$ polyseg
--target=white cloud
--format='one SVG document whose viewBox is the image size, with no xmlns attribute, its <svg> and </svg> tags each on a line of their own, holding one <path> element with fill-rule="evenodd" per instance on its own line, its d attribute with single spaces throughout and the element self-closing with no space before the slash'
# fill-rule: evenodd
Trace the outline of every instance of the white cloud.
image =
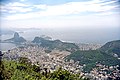
<svg viewBox="0 0 120 80">
<path fill-rule="evenodd" d="M 28 8 L 18 7 L 10 7 L 9 9 L 9 13 L 13 13 L 22 12 L 27 12 L 32 11 L 32 8 Z"/>
<path fill-rule="evenodd" d="M 64 15 L 77 14 L 81 15 L 84 12 L 90 12 L 102 14 L 107 14 L 108 12 L 109 11 L 110 11 L 116 7 L 115 5 L 107 5 L 113 3 L 116 1 L 105 2 L 107 3 L 102 3 L 102 1 L 100 0 L 91 0 L 93 1 L 79 2 L 71 2 L 63 4 L 57 5 L 53 5 L 51 6 L 43 4 L 42 5 L 27 5 L 22 3 L 18 3 L 18 2 L 8 4 L 7 8 L 9 5 L 10 7 L 8 8 L 10 13 L 16 13 L 16 14 L 15 15 L 11 15 L 6 17 L 7 20 L 25 19 L 32 18 L 37 18 L 45 16 L 59 16 Z M 32 12 L 24 14 L 17 13 L 18 12 L 28 12 L 33 10 L 33 8 L 41 9 L 36 12 Z M 28 7 L 29 6 L 29 8 L 25 8 L 23 7 Z M 41 10 L 42 9 L 44 10 Z M 112 15 L 112 12 L 111 13 Z"/>
<path fill-rule="evenodd" d="M 47 9 L 47 5 L 43 4 L 44 5 L 33 5 L 33 7 L 40 9 Z"/>
<path fill-rule="evenodd" d="M 16 20 L 12 21 L 12 20 L 7 23 L 3 24 L 6 26 L 17 27 L 32 27 L 36 28 L 34 27 L 39 28 L 37 27 L 41 28 L 45 27 L 43 28 L 79 28 L 77 27 L 82 28 L 88 28 L 86 29 L 93 28 L 103 28 L 108 27 L 106 28 L 115 27 L 119 27 L 120 23 L 119 25 L 119 21 L 118 17 L 120 17 L 120 16 L 114 15 L 110 16 L 112 15 L 107 16 L 105 15 L 101 16 L 88 15 L 84 16 L 67 16 L 51 17 L 45 17 L 38 19 L 32 19 Z M 28 16 L 24 17 L 26 18 L 30 16 L 29 14 Z M 21 15 L 20 17 L 22 18 Z"/>
<path fill-rule="evenodd" d="M 26 14 L 18 14 L 10 16 L 8 16 L 4 19 L 11 20 L 23 19 L 34 18 L 32 17 L 37 17 L 38 14 L 30 13 Z"/>
<path fill-rule="evenodd" d="M 100 16 L 98 15 L 105 16 L 108 15 L 106 16 L 114 14 L 118 15 L 118 13 L 117 12 L 113 12 L 109 11 L 107 12 L 103 12 L 95 14 L 96 15 Z"/>
<path fill-rule="evenodd" d="M 18 2 L 12 2 L 14 3 L 9 3 L 9 4 L 5 6 L 10 7 L 14 7 L 18 6 L 21 7 L 25 7 L 29 6 L 29 5 Z"/>
<path fill-rule="evenodd" d="M 11 13 L 16 13 L 23 12 L 27 12 L 32 11 L 32 7 L 30 7 L 30 5 L 25 4 L 17 2 L 13 2 L 15 3 L 10 3 L 6 5 L 2 5 L 1 8 L 2 12 Z"/>
<path fill-rule="evenodd" d="M 105 2 L 106 3 L 101 3 L 101 5 L 107 5 L 117 2 L 114 0 L 113 1 Z"/>
</svg>

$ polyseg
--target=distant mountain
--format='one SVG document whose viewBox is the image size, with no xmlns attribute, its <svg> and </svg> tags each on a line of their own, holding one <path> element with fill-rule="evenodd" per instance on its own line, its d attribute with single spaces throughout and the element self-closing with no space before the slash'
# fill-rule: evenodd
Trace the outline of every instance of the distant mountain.
<svg viewBox="0 0 120 80">
<path fill-rule="evenodd" d="M 21 43 L 26 41 L 22 36 L 21 38 L 17 32 L 15 32 L 14 35 L 14 37 L 10 39 L 4 40 L 6 42 L 12 42 L 17 43 Z"/>
<path fill-rule="evenodd" d="M 75 60 L 76 61 L 80 61 L 80 64 L 84 64 L 87 66 L 84 67 L 86 71 L 90 71 L 95 65 L 97 63 L 99 63 L 110 66 L 113 65 L 120 65 L 120 59 L 116 58 L 118 57 L 113 56 L 113 53 L 118 55 L 119 57 L 120 53 L 120 40 L 115 40 L 117 41 L 112 41 L 107 43 L 100 48 L 101 49 L 93 50 L 81 51 L 79 50 L 75 52 L 74 52 L 66 57 L 66 59 L 70 60 L 71 59 Z"/>
<path fill-rule="evenodd" d="M 112 41 L 107 43 L 103 46 L 100 48 L 100 51 L 104 52 L 111 55 L 120 57 L 120 40 L 115 40 L 117 41 Z"/>
<path fill-rule="evenodd" d="M 63 41 L 57 40 L 51 40 L 45 39 L 41 37 L 35 37 L 33 41 L 31 42 L 36 43 L 41 45 L 39 46 L 45 47 L 52 50 L 53 49 L 65 50 L 70 51 L 70 52 L 75 51 L 79 49 L 79 47 L 73 43 L 61 42 Z"/>
<path fill-rule="evenodd" d="M 45 39 L 48 40 L 52 40 L 52 38 L 48 36 L 44 35 L 41 35 L 40 37 Z"/>
</svg>

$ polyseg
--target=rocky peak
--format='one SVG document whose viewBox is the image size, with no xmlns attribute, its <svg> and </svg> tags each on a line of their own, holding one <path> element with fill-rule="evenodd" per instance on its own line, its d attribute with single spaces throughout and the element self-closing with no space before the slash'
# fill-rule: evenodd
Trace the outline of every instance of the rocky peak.
<svg viewBox="0 0 120 80">
<path fill-rule="evenodd" d="M 14 39 L 18 39 L 19 37 L 19 35 L 16 31 L 14 34 Z"/>
</svg>

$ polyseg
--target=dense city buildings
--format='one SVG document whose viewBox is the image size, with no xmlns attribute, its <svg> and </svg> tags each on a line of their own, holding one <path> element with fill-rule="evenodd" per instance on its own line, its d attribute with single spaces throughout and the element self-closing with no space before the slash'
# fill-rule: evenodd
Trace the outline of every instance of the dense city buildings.
<svg viewBox="0 0 120 80">
<path fill-rule="evenodd" d="M 8 52 L 3 52 L 4 55 L 2 57 L 3 59 L 12 60 L 16 60 L 20 57 L 25 57 L 31 60 L 32 64 L 34 64 L 40 67 L 43 72 L 46 67 L 48 71 L 52 72 L 56 70 L 61 67 L 62 69 L 67 70 L 72 73 L 76 74 L 80 74 L 80 76 L 84 76 L 92 80 L 108 80 L 112 79 L 117 80 L 117 79 L 119 80 L 120 76 L 120 70 L 118 69 L 119 65 L 115 66 L 106 66 L 99 63 L 95 65 L 97 66 L 91 70 L 90 73 L 83 72 L 83 67 L 86 65 L 80 65 L 79 61 L 75 61 L 71 59 L 72 60 L 67 60 L 64 58 L 72 53 L 70 52 L 62 50 L 64 51 L 62 51 L 54 49 L 54 50 L 49 51 L 48 48 L 44 48 L 32 43 L 30 44 L 29 42 L 29 45 L 23 46 L 18 47 L 7 51 Z"/>
</svg>

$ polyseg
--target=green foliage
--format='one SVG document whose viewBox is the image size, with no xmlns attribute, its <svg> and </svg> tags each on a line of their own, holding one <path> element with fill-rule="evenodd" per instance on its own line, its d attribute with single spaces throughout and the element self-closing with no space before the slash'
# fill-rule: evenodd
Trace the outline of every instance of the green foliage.
<svg viewBox="0 0 120 80">
<path fill-rule="evenodd" d="M 82 80 L 82 78 L 80 78 L 78 74 L 73 74 L 66 70 L 62 70 L 60 67 L 59 69 L 53 72 L 50 77 L 52 77 L 49 79 L 56 80 Z"/>
<path fill-rule="evenodd" d="M 81 79 L 83 78 L 79 77 L 79 74 L 73 74 L 65 70 L 63 70 L 60 68 L 52 73 L 48 72 L 47 73 L 47 68 L 45 68 L 45 70 L 44 74 L 41 72 L 40 67 L 39 67 L 35 65 L 31 65 L 31 61 L 30 63 L 29 59 L 21 57 L 20 59 L 19 57 L 19 61 L 11 61 L 3 60 L 1 65 L 0 66 L 1 73 L 2 77 L 3 80 L 84 80 L 86 79 Z"/>
<path fill-rule="evenodd" d="M 120 64 L 120 60 L 119 60 L 116 58 L 112 56 L 98 50 L 90 50 L 88 51 L 77 51 L 68 56 L 67 55 L 67 59 L 70 59 L 68 60 L 72 59 L 76 61 L 80 61 L 80 64 L 86 64 L 86 66 L 84 68 L 85 71 L 89 71 L 94 67 L 96 63 L 101 63 L 107 65 L 115 65 Z"/>
<path fill-rule="evenodd" d="M 3 79 L 5 80 L 9 80 L 13 74 L 14 69 L 15 71 L 16 65 L 15 67 L 16 63 L 17 62 L 12 61 L 8 62 L 9 61 L 5 60 L 1 62 L 0 66 L 3 66 L 1 67 L 0 68 L 0 69 L 2 73 L 1 74 Z"/>
<path fill-rule="evenodd" d="M 95 68 L 96 63 L 99 63 L 104 64 L 109 66 L 114 65 L 119 65 L 120 63 L 120 59 L 119 61 L 116 57 L 112 56 L 115 54 L 119 55 L 117 56 L 120 57 L 120 40 L 115 40 L 117 41 L 112 41 L 107 43 L 101 47 L 101 48 L 96 50 L 82 51 L 79 50 L 68 56 L 67 55 L 67 59 L 72 59 L 76 61 L 80 61 L 80 64 L 86 64 L 86 66 L 84 68 L 85 71 L 90 71 L 94 66 Z"/>
<path fill-rule="evenodd" d="M 24 64 L 29 66 L 29 64 L 30 66 L 32 62 L 27 58 L 23 57 L 20 57 L 19 59 L 19 63 Z"/>
<path fill-rule="evenodd" d="M 103 46 L 100 48 L 100 51 L 107 53 L 109 55 L 117 54 L 120 58 L 120 40 L 115 40 L 117 41 L 112 41 L 107 43 Z"/>
<path fill-rule="evenodd" d="M 20 62 L 12 61 L 3 60 L 4 67 L 4 71 L 2 73 L 4 80 L 8 80 L 6 79 L 11 80 L 35 80 L 40 78 L 41 76 L 41 74 L 37 73 L 39 72 L 33 71 L 38 67 L 34 65 L 32 65 L 30 64 L 27 58 L 20 58 L 19 61 Z"/>
</svg>

